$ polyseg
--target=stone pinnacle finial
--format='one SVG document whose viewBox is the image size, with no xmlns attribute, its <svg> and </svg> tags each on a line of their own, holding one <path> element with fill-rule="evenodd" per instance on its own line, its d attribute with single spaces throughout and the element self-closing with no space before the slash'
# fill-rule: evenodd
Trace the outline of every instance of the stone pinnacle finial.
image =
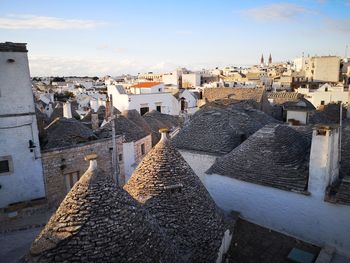
<svg viewBox="0 0 350 263">
<path fill-rule="evenodd" d="M 161 132 L 161 140 L 159 141 L 167 141 L 168 139 L 167 134 L 169 133 L 169 129 L 165 128 L 160 128 L 162 129 L 159 129 L 160 134 Z"/>
<path fill-rule="evenodd" d="M 84 157 L 84 158 L 86 161 L 90 161 L 90 164 L 89 169 L 91 170 L 95 170 L 97 167 L 97 154 L 93 153 L 91 154 L 89 154 Z"/>
</svg>

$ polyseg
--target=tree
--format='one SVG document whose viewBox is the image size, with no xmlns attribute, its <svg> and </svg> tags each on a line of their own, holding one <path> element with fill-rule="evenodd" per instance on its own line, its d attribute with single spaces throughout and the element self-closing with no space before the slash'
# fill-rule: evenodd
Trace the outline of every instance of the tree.
<svg viewBox="0 0 350 263">
<path fill-rule="evenodd" d="M 62 77 L 54 77 L 52 80 L 52 82 L 65 82 L 65 79 Z"/>
<path fill-rule="evenodd" d="M 70 98 L 74 98 L 75 97 L 73 93 L 68 91 L 63 92 L 65 93 L 56 93 L 54 94 L 55 100 L 59 101 L 64 102 L 68 101 Z"/>
</svg>

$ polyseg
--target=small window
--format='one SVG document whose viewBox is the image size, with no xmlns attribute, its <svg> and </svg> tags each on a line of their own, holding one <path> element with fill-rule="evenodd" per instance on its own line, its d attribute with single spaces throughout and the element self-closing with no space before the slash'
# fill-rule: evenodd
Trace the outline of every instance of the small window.
<svg viewBox="0 0 350 263">
<path fill-rule="evenodd" d="M 321 105 L 325 105 L 325 101 L 323 99 L 321 102 Z"/>
<path fill-rule="evenodd" d="M 161 106 L 156 106 L 156 110 L 159 112 L 161 112 Z"/>
<path fill-rule="evenodd" d="M 328 87 L 326 87 L 325 89 L 326 93 L 328 91 Z"/>
<path fill-rule="evenodd" d="M 145 143 L 141 144 L 141 155 L 144 155 L 145 153 L 145 144 L 143 144 Z"/>
<path fill-rule="evenodd" d="M 118 159 L 120 161 L 124 160 L 123 159 L 123 155 L 121 154 L 119 154 Z"/>
<path fill-rule="evenodd" d="M 149 112 L 149 107 L 141 107 L 140 110 L 140 114 L 141 116 L 148 112 Z"/>
<path fill-rule="evenodd" d="M 9 166 L 9 161 L 7 160 L 4 160 L 0 161 L 0 173 L 6 173 L 10 171 Z"/>
<path fill-rule="evenodd" d="M 161 88 L 158 88 L 158 91 L 161 92 Z"/>
<path fill-rule="evenodd" d="M 8 175 L 12 173 L 13 172 L 13 168 L 12 157 L 10 156 L 3 156 L 1 157 L 0 158 L 0 175 Z"/>
</svg>

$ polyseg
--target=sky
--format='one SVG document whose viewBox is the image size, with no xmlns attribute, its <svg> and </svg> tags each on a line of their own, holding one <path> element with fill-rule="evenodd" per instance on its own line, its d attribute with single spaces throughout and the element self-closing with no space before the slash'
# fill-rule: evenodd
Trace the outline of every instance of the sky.
<svg viewBox="0 0 350 263">
<path fill-rule="evenodd" d="M 301 0 L 297 1 L 235 0 L 119 0 L 73 0 L 0 0 L 0 42 L 10 41 L 27 43 L 31 76 L 96 76 L 130 74 L 171 71 L 178 67 L 186 67 L 193 70 L 220 67 L 228 65 L 250 65 L 259 63 L 262 53 L 266 59 L 271 52 L 274 61 L 287 61 L 303 55 L 334 55 L 345 57 L 346 45 L 350 46 L 350 0 Z"/>
</svg>

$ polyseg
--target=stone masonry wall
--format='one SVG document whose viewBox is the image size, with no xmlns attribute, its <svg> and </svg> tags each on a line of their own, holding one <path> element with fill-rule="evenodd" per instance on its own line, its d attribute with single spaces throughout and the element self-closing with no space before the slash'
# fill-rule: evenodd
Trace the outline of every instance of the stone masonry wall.
<svg viewBox="0 0 350 263">
<path fill-rule="evenodd" d="M 79 176 L 82 176 L 89 166 L 89 162 L 84 160 L 84 156 L 91 153 L 96 153 L 98 156 L 97 162 L 99 167 L 106 172 L 112 173 L 112 160 L 111 162 L 112 151 L 109 149 L 112 148 L 112 139 L 104 139 L 81 144 L 73 147 L 68 147 L 52 149 L 42 152 L 42 157 L 43 169 L 45 181 L 46 195 L 49 205 L 54 207 L 59 205 L 68 192 L 67 189 L 65 176 L 68 174 L 77 172 Z M 117 137 L 117 157 L 122 151 L 123 147 L 122 142 L 122 137 Z M 120 170 L 120 177 L 124 179 L 124 165 L 123 160 L 118 162 Z"/>
</svg>

